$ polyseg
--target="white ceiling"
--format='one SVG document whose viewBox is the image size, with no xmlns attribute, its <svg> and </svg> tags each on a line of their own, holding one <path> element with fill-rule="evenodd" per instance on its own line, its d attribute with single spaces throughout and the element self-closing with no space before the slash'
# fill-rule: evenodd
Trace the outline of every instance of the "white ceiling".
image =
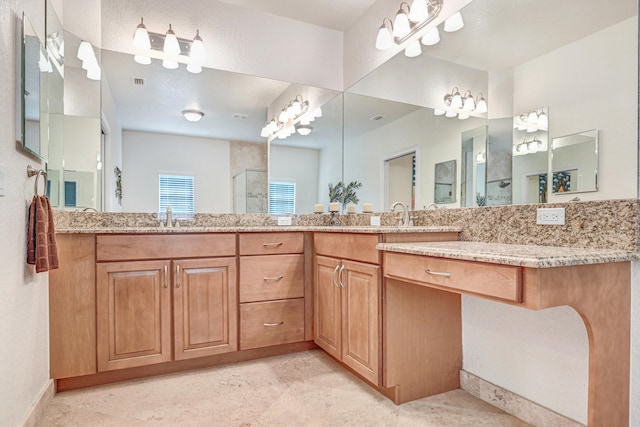
<svg viewBox="0 0 640 427">
<path fill-rule="evenodd" d="M 272 14 L 344 32 L 377 0 L 220 0 L 226 3 L 258 10 Z"/>
</svg>

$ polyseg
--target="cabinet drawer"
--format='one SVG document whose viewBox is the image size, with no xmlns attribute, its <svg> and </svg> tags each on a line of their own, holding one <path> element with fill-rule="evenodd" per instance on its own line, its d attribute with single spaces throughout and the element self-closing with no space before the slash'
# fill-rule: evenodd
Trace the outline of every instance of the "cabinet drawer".
<svg viewBox="0 0 640 427">
<path fill-rule="evenodd" d="M 314 236 L 314 246 L 317 254 L 326 255 L 336 258 L 341 258 L 365 262 L 373 264 L 380 264 L 379 252 L 376 248 L 379 238 L 378 234 L 362 234 L 340 233 L 316 233 Z"/>
<path fill-rule="evenodd" d="M 251 302 L 292 298 L 300 298 L 304 296 L 304 255 L 299 254 L 295 255 L 277 255 L 240 257 L 240 302 Z"/>
<path fill-rule="evenodd" d="M 522 302 L 522 268 L 515 266 L 510 266 L 425 256 L 393 253 L 386 252 L 384 256 L 384 267 L 385 277 L 408 281 L 419 284 L 456 292 L 487 296 L 514 302 Z"/>
<path fill-rule="evenodd" d="M 271 233 L 243 233 L 239 235 L 239 251 L 240 255 L 259 255 L 304 253 L 304 237 L 302 232 L 273 232 Z"/>
<path fill-rule="evenodd" d="M 240 304 L 240 349 L 242 350 L 302 341 L 304 340 L 304 299 L 287 300 Z"/>
<path fill-rule="evenodd" d="M 161 234 L 139 235 L 97 235 L 96 240 L 96 257 L 98 262 L 105 261 L 140 260 L 182 258 L 195 258 L 229 256 L 235 256 L 235 250 L 236 242 L 234 233 L 209 233 L 205 234 Z"/>
</svg>

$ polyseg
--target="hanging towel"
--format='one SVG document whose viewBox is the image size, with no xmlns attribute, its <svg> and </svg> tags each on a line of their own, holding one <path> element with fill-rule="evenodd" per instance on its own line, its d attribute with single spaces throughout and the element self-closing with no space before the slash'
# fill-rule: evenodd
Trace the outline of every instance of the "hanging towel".
<svg viewBox="0 0 640 427">
<path fill-rule="evenodd" d="M 35 264 L 36 273 L 38 273 L 58 268 L 58 259 L 53 216 L 48 198 L 44 196 L 35 195 L 29 208 L 28 234 L 27 249 L 27 264 Z"/>
</svg>

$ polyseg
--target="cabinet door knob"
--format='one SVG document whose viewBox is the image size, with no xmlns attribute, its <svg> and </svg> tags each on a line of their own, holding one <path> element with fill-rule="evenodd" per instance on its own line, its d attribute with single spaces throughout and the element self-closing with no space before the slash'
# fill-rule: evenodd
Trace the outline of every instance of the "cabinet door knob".
<svg viewBox="0 0 640 427">
<path fill-rule="evenodd" d="M 264 277 L 263 280 L 266 281 L 277 281 L 282 280 L 284 276 L 282 275 L 278 275 L 280 276 L 268 277 Z"/>
<path fill-rule="evenodd" d="M 428 268 L 426 268 L 425 271 L 428 274 L 438 276 L 450 277 L 452 273 L 448 272 L 439 272 L 433 271 Z"/>
<path fill-rule="evenodd" d="M 176 288 L 180 288 L 181 284 L 180 266 L 179 264 L 176 264 Z"/>
<path fill-rule="evenodd" d="M 266 327 L 273 327 L 280 326 L 284 324 L 284 321 L 280 321 L 282 322 L 274 323 L 264 323 L 262 324 Z"/>
</svg>

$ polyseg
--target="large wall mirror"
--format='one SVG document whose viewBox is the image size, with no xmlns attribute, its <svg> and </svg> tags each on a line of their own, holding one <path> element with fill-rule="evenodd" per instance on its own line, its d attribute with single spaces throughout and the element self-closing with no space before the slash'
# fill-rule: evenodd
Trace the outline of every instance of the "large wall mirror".
<svg viewBox="0 0 640 427">
<path fill-rule="evenodd" d="M 440 44 L 422 47 L 422 55 L 410 59 L 401 52 L 348 89 L 345 95 L 345 180 L 350 175 L 361 179 L 366 199 L 375 201 L 378 209 L 389 209 L 381 191 L 384 184 L 383 161 L 395 153 L 415 147 L 419 150 L 415 185 L 417 209 L 439 204 L 434 190 L 434 165 L 450 159 L 459 160 L 457 201 L 446 207 L 467 207 L 568 201 L 566 186 L 553 185 L 554 175 L 570 169 L 571 191 L 576 192 L 579 180 L 591 193 L 581 194 L 581 200 L 592 200 L 636 197 L 637 109 L 637 4 L 630 0 L 617 1 L 615 7 L 603 9 L 600 2 L 572 0 L 560 4 L 549 0 L 511 3 L 498 0 L 474 0 L 462 10 L 465 27 L 453 33 L 440 32 Z M 562 151 L 551 161 L 551 142 L 557 138 L 562 145 L 569 144 L 560 137 L 596 127 L 601 131 L 598 143 L 599 165 L 595 157 L 593 144 L 588 149 L 591 158 L 580 165 L 558 164 Z M 488 102 L 488 113 L 460 115 L 460 110 L 445 115 L 445 96 L 458 90 L 463 96 L 468 90 L 475 96 L 482 94 Z M 378 116 L 378 125 L 363 136 L 351 137 L 347 131 L 353 124 Z M 366 97 L 370 110 L 352 109 L 347 101 L 353 97 Z M 385 104 L 401 106 L 407 113 L 394 115 L 381 108 Z M 607 107 L 612 96 L 623 107 L 614 111 Z M 615 79 L 601 78 L 613 68 L 619 71 Z M 601 180 L 596 188 L 596 172 L 608 178 Z M 618 179 L 631 184 L 624 189 L 617 185 Z M 574 17 L 578 8 L 581 12 L 579 20 Z M 545 22 L 544 32 L 540 28 L 539 22 Z"/>
<path fill-rule="evenodd" d="M 552 193 L 576 193 L 597 191 L 598 187 L 598 130 L 590 130 L 552 139 L 552 170 L 553 174 L 549 181 Z"/>
<path fill-rule="evenodd" d="M 82 172 L 83 178 L 92 175 L 95 188 L 94 209 L 157 212 L 159 174 L 194 175 L 197 195 L 196 212 L 264 212 L 269 183 L 295 189 L 296 203 L 291 213 L 312 212 L 314 203 L 328 204 L 328 183 L 359 181 L 359 204 L 371 203 L 375 211 L 388 210 L 394 198 L 408 198 L 417 210 L 436 204 L 448 207 L 567 201 L 566 192 L 540 191 L 542 174 L 552 181 L 554 170 L 549 149 L 552 140 L 588 129 L 599 129 L 598 186 L 581 195 L 582 200 L 611 199 L 637 197 L 637 3 L 632 0 L 617 0 L 615 7 L 604 8 L 596 0 L 532 1 L 473 0 L 462 11 L 465 27 L 454 33 L 441 32 L 440 44 L 422 47 L 422 55 L 410 59 L 401 52 L 342 93 L 206 68 L 199 74 L 186 73 L 183 65 L 175 70 L 164 69 L 156 58 L 150 65 L 139 65 L 114 42 L 96 53 L 104 70 L 98 94 L 82 89 L 77 100 L 94 101 L 99 114 L 70 111 L 65 103 L 62 159 L 55 169 Z M 284 103 L 298 94 L 322 100 L 323 115 L 310 124 L 311 132 L 268 141 L 259 135 L 263 126 Z M 457 161 L 455 203 L 437 203 L 435 192 L 435 165 L 450 160 Z M 483 95 L 488 103 L 488 113 L 441 114 L 447 107 L 443 99 L 457 89 L 463 94 Z M 513 127 L 515 116 L 547 108 L 548 130 L 518 136 Z M 122 16 L 112 2 L 102 0 L 97 27 L 110 38 L 123 30 Z M 389 162 L 411 153 L 410 181 L 404 180 L 398 194 L 388 172 Z M 84 129 L 89 145 L 80 150 L 68 144 L 74 131 Z M 205 112 L 198 123 L 186 122 L 180 111 L 194 108 Z M 122 170 L 122 204 L 113 196 L 117 187 L 114 168 Z M 64 35 L 85 39 L 79 28 L 88 28 L 85 22 Z M 520 154 L 516 145 L 523 144 L 538 148 L 535 153 Z M 86 163 L 69 166 L 75 152 Z M 65 75 L 65 101 L 72 98 Z M 76 57 L 65 38 L 69 61 Z M 62 201 L 65 180 L 61 177 L 59 196 Z M 619 106 L 614 113 L 609 100 L 615 98 Z M 601 78 L 616 69 L 616 79 Z M 70 86 L 85 89 L 90 82 Z M 542 33 L 538 23 L 546 22 Z"/>
</svg>

